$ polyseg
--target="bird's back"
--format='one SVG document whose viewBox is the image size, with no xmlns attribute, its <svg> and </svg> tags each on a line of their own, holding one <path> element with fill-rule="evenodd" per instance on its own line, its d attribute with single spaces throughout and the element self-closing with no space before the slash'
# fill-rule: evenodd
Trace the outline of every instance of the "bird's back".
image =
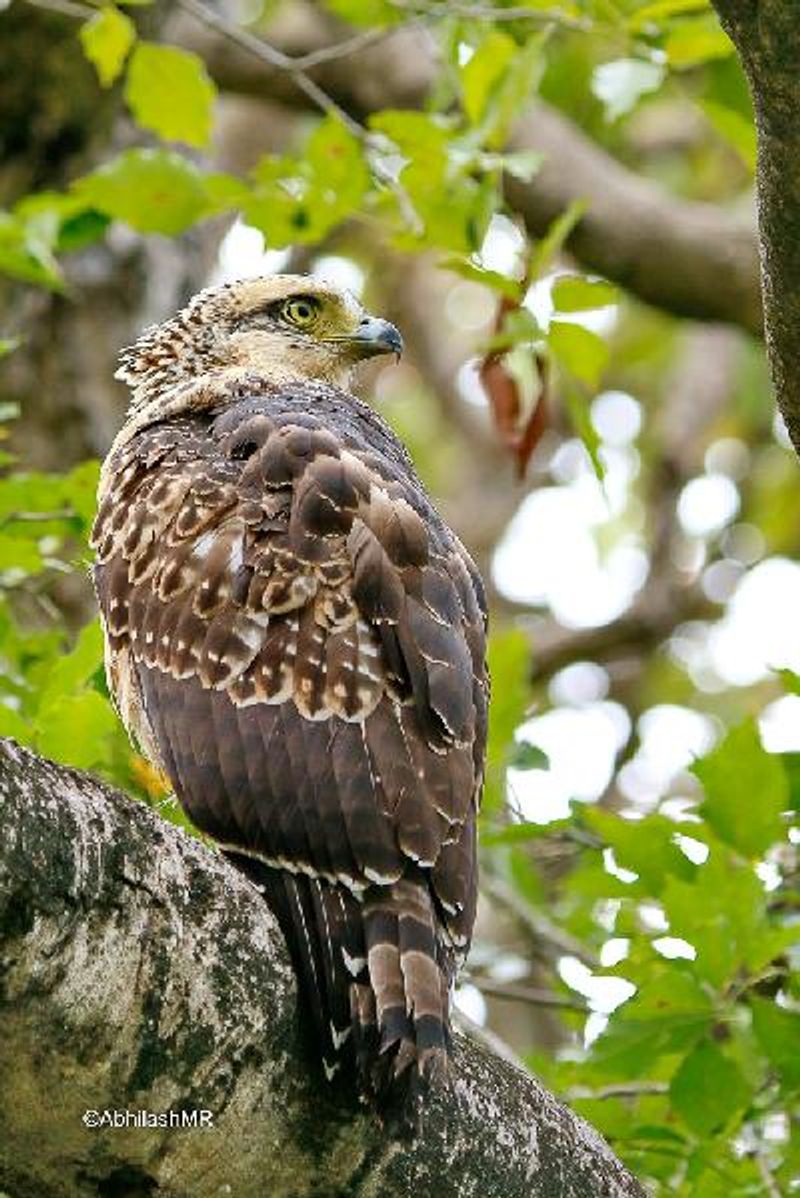
<svg viewBox="0 0 800 1198">
<path fill-rule="evenodd" d="M 352 397 L 323 384 L 269 387 L 239 382 L 215 409 L 187 413 L 140 429 L 122 443 L 108 465 L 94 534 L 96 586 L 106 633 L 109 680 L 123 718 L 144 749 L 163 766 L 191 820 L 215 839 L 259 882 L 284 929 L 329 1070 L 346 1055 L 356 1060 L 363 1090 L 376 1095 L 420 1085 L 447 1065 L 449 985 L 469 943 L 475 907 L 475 827 L 486 731 L 485 620 L 481 585 L 469 557 L 432 507 L 402 446 L 375 412 Z"/>
</svg>

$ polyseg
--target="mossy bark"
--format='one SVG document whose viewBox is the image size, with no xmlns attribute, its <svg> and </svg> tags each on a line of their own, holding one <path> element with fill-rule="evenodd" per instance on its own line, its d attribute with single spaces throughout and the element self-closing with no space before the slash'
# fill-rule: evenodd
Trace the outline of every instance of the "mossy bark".
<svg viewBox="0 0 800 1198">
<path fill-rule="evenodd" d="M 800 336 L 800 116 L 800 5 L 786 0 L 712 0 L 721 21 L 737 48 L 749 81 L 755 109 L 758 137 L 758 212 L 767 343 L 777 400 L 796 450 L 800 453 L 800 371 L 797 364 Z"/>
<path fill-rule="evenodd" d="M 458 1042 L 455 1085 L 429 1104 L 421 1137 L 413 1144 L 394 1143 L 376 1118 L 356 1103 L 345 1079 L 336 1088 L 323 1080 L 297 1026 L 295 986 L 284 943 L 258 891 L 219 856 L 140 805 L 79 772 L 43 760 L 9 741 L 0 741 L 0 1121 L 0 1189 L 14 1198 L 265 1198 L 325 1196 L 474 1198 L 632 1198 L 644 1193 L 596 1133 L 529 1077 L 465 1039 Z M 211 1127 L 86 1127 L 85 1111 L 211 1112 Z"/>
</svg>

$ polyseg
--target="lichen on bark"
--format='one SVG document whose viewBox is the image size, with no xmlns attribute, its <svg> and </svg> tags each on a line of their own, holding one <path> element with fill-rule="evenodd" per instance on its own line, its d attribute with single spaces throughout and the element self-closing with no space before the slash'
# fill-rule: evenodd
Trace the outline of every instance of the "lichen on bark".
<svg viewBox="0 0 800 1198">
<path fill-rule="evenodd" d="M 394 1143 L 375 1116 L 357 1104 L 345 1079 L 336 1087 L 324 1082 L 298 1030 L 295 984 L 284 943 L 258 891 L 218 854 L 88 775 L 43 760 L 9 741 L 0 741 L 0 802 L 4 832 L 0 852 L 0 1189 L 14 1198 L 225 1198 L 344 1196 L 387 1198 L 436 1192 L 438 1198 L 501 1195 L 505 1198 L 623 1198 L 644 1193 L 597 1134 L 528 1076 L 464 1039 L 458 1041 L 455 1085 L 431 1101 L 421 1138 L 413 1144 Z M 85 1110 L 212 1111 L 213 1127 L 186 1129 L 138 1127 L 92 1129 L 81 1122 Z"/>
</svg>

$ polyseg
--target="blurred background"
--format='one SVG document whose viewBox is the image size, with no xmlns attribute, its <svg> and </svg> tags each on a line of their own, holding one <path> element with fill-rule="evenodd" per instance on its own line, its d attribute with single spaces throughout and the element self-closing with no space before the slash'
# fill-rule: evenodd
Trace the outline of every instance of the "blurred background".
<svg viewBox="0 0 800 1198">
<path fill-rule="evenodd" d="M 800 533 L 797 462 L 771 397 L 761 327 L 753 190 L 755 131 L 744 77 L 705 0 L 571 0 L 524 5 L 399 0 L 98 4 L 17 0 L 0 5 L 0 473 L 0 730 L 59 760 L 93 769 L 182 822 L 158 775 L 130 748 L 107 701 L 86 547 L 98 467 L 126 410 L 126 389 L 112 380 L 119 349 L 209 283 L 278 271 L 307 271 L 345 285 L 401 328 L 408 348 L 402 363 L 365 370 L 359 385 L 404 440 L 437 504 L 477 561 L 489 590 L 494 693 L 483 829 L 482 899 L 476 939 L 456 1000 L 465 1027 L 540 1076 L 595 1124 L 656 1193 L 771 1196 L 799 1190 L 797 921 L 800 764 Z"/>
</svg>

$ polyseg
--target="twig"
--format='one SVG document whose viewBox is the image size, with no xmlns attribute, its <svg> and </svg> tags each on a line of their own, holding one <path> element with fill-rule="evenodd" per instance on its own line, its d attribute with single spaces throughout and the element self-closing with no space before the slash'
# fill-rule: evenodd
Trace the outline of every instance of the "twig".
<svg viewBox="0 0 800 1198">
<path fill-rule="evenodd" d="M 533 635 L 532 676 L 534 680 L 547 679 L 576 660 L 607 661 L 621 658 L 625 654 L 635 655 L 655 651 L 668 638 L 678 625 L 690 620 L 703 620 L 718 616 L 720 607 L 693 588 L 674 589 L 674 606 L 670 608 L 650 601 L 660 598 L 660 577 L 655 585 L 647 585 L 629 610 L 608 624 L 586 630 L 564 631 L 557 624 L 546 624 L 543 631 Z M 651 569 L 651 578 L 656 573 Z"/>
<path fill-rule="evenodd" d="M 496 998 L 527 1002 L 536 1006 L 561 1009 L 567 1009 L 587 1013 L 589 1009 L 586 1003 L 580 999 L 558 994 L 546 989 L 495 981 L 482 976 L 467 974 L 464 978 L 483 993 Z"/>
<path fill-rule="evenodd" d="M 536 9 L 522 6 L 518 7 L 497 8 L 490 5 L 477 5 L 453 3 L 442 5 L 441 10 L 437 10 L 434 6 L 414 0 L 388 0 L 393 7 L 403 12 L 408 12 L 429 17 L 446 16 L 457 16 L 469 19 L 505 22 L 526 20 L 545 25 L 557 25 L 570 30 L 589 32 L 594 27 L 590 21 L 571 17 L 557 9 Z"/>
<path fill-rule="evenodd" d="M 599 959 L 578 940 L 556 925 L 540 912 L 533 908 L 505 882 L 500 879 L 492 877 L 484 872 L 481 881 L 481 889 L 487 896 L 506 908 L 526 927 L 536 941 L 546 943 L 555 951 L 555 955 L 573 955 L 593 970 L 602 967 Z"/>
<path fill-rule="evenodd" d="M 453 1013 L 454 1022 L 470 1037 L 480 1043 L 491 1052 L 525 1072 L 529 1072 L 522 1060 L 508 1043 L 494 1031 L 475 1022 L 460 1009 L 456 1006 Z"/>
<path fill-rule="evenodd" d="M 667 1082 L 647 1081 L 631 1081 L 627 1082 L 614 1083 L 595 1089 L 588 1087 L 576 1086 L 569 1089 L 566 1094 L 566 1098 L 570 1101 L 581 1099 L 595 1099 L 602 1100 L 621 1097 L 637 1097 L 647 1095 L 661 1095 L 669 1092 L 669 1086 Z"/>
<path fill-rule="evenodd" d="M 36 523 L 70 519 L 76 515 L 74 509 L 67 508 L 50 512 L 12 512 L 6 515 L 0 522 L 0 529 L 4 528 L 11 523 Z"/>
<path fill-rule="evenodd" d="M 373 43 L 386 34 L 386 30 L 372 30 L 331 47 L 317 50 L 296 58 L 284 53 L 269 43 L 227 20 L 199 0 L 177 0 L 178 6 L 202 23 L 270 66 L 287 74 L 295 84 L 321 111 L 338 119 L 365 148 L 373 174 L 393 193 L 405 221 L 415 233 L 421 232 L 421 222 L 406 191 L 380 161 L 381 140 L 371 134 L 306 73 L 306 68 L 348 54 Z"/>
<path fill-rule="evenodd" d="M 337 118 L 362 142 L 367 134 L 362 126 L 356 121 L 313 80 L 306 74 L 301 60 L 294 59 L 248 31 L 230 22 L 199 0 L 177 0 L 178 6 L 204 24 L 270 66 L 286 73 L 293 79 L 297 87 L 322 111 Z"/>
<path fill-rule="evenodd" d="M 763 1154 L 759 1152 L 755 1156 L 756 1165 L 764 1187 L 765 1193 L 770 1198 L 781 1198 L 781 1193 L 779 1188 Z"/>
<path fill-rule="evenodd" d="M 95 15 L 98 10 L 89 5 L 81 3 L 76 0 L 26 0 L 31 6 L 82 20 Z"/>
<path fill-rule="evenodd" d="M 385 39 L 397 31 L 395 27 L 369 29 L 329 46 L 324 46 L 299 56 L 291 58 L 295 67 L 301 70 L 306 71 L 318 66 L 355 54 Z"/>
</svg>

